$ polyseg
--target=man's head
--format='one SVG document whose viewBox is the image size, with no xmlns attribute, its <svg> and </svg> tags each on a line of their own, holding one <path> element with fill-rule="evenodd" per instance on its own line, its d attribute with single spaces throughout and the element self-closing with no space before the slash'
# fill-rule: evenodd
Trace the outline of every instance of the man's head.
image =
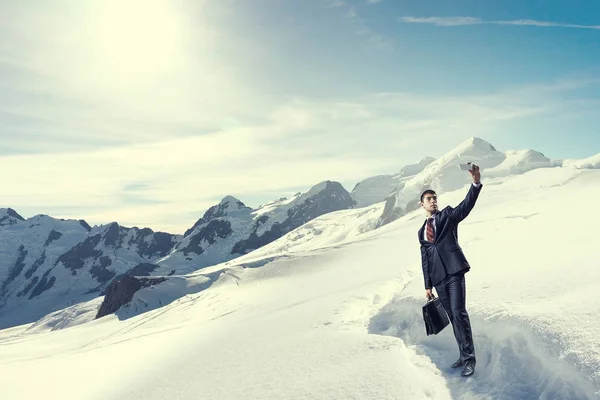
<svg viewBox="0 0 600 400">
<path fill-rule="evenodd" d="M 436 192 L 432 190 L 425 190 L 421 195 L 420 205 L 424 208 L 429 215 L 436 212 L 438 209 Z"/>
</svg>

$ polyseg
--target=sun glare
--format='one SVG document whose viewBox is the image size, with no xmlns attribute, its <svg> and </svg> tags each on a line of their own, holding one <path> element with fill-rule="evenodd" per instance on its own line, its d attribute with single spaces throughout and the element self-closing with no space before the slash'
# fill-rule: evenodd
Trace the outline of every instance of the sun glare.
<svg viewBox="0 0 600 400">
<path fill-rule="evenodd" d="M 96 53 L 95 57 L 108 75 L 123 83 L 136 83 L 143 84 L 152 82 L 176 66 L 184 54 L 184 47 L 182 29 L 183 22 L 178 13 L 168 1 L 129 0 L 120 2 L 114 1 L 103 2 L 95 17 L 93 44 Z"/>
</svg>

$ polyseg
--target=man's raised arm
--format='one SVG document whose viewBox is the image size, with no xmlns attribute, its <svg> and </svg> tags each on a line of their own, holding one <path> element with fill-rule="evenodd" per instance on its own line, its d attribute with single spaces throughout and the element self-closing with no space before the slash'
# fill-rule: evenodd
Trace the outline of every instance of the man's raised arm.
<svg viewBox="0 0 600 400">
<path fill-rule="evenodd" d="M 477 199 L 481 190 L 482 186 L 480 178 L 481 178 L 478 166 L 473 164 L 472 169 L 468 171 L 470 172 L 473 178 L 473 183 L 470 185 L 469 190 L 464 200 L 455 208 L 451 210 L 451 218 L 455 220 L 456 222 L 460 222 L 466 218 L 469 214 L 475 205 Z"/>
</svg>

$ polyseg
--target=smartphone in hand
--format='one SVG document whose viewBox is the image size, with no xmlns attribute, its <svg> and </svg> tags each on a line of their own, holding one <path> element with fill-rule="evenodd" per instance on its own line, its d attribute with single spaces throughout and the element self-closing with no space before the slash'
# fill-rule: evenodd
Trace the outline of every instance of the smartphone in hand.
<svg viewBox="0 0 600 400">
<path fill-rule="evenodd" d="M 461 170 L 467 170 L 467 171 L 471 170 L 472 165 L 471 162 L 467 162 L 469 163 L 463 163 L 459 164 Z"/>
</svg>

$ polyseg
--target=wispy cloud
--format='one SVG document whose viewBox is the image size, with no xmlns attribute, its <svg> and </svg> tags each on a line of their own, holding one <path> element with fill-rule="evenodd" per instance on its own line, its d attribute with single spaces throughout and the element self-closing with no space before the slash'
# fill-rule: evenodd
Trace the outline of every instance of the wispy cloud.
<svg viewBox="0 0 600 400">
<path fill-rule="evenodd" d="M 407 23 L 432 24 L 432 25 L 449 27 L 450 26 L 457 26 L 480 25 L 486 24 L 503 25 L 533 26 L 544 27 L 551 27 L 572 28 L 583 29 L 600 30 L 600 25 L 583 25 L 544 21 L 526 19 L 512 20 L 483 20 L 479 18 L 462 16 L 452 17 L 419 17 L 407 16 L 400 18 L 400 21 Z"/>
<path fill-rule="evenodd" d="M 393 49 L 393 40 L 387 36 L 379 33 L 369 26 L 365 18 L 360 15 L 355 6 L 349 6 L 344 15 L 353 23 L 356 34 L 363 37 L 376 48 L 383 50 L 389 50 Z M 375 0 L 376 3 L 381 0 Z M 345 3 L 340 6 L 346 5 Z"/>
</svg>

